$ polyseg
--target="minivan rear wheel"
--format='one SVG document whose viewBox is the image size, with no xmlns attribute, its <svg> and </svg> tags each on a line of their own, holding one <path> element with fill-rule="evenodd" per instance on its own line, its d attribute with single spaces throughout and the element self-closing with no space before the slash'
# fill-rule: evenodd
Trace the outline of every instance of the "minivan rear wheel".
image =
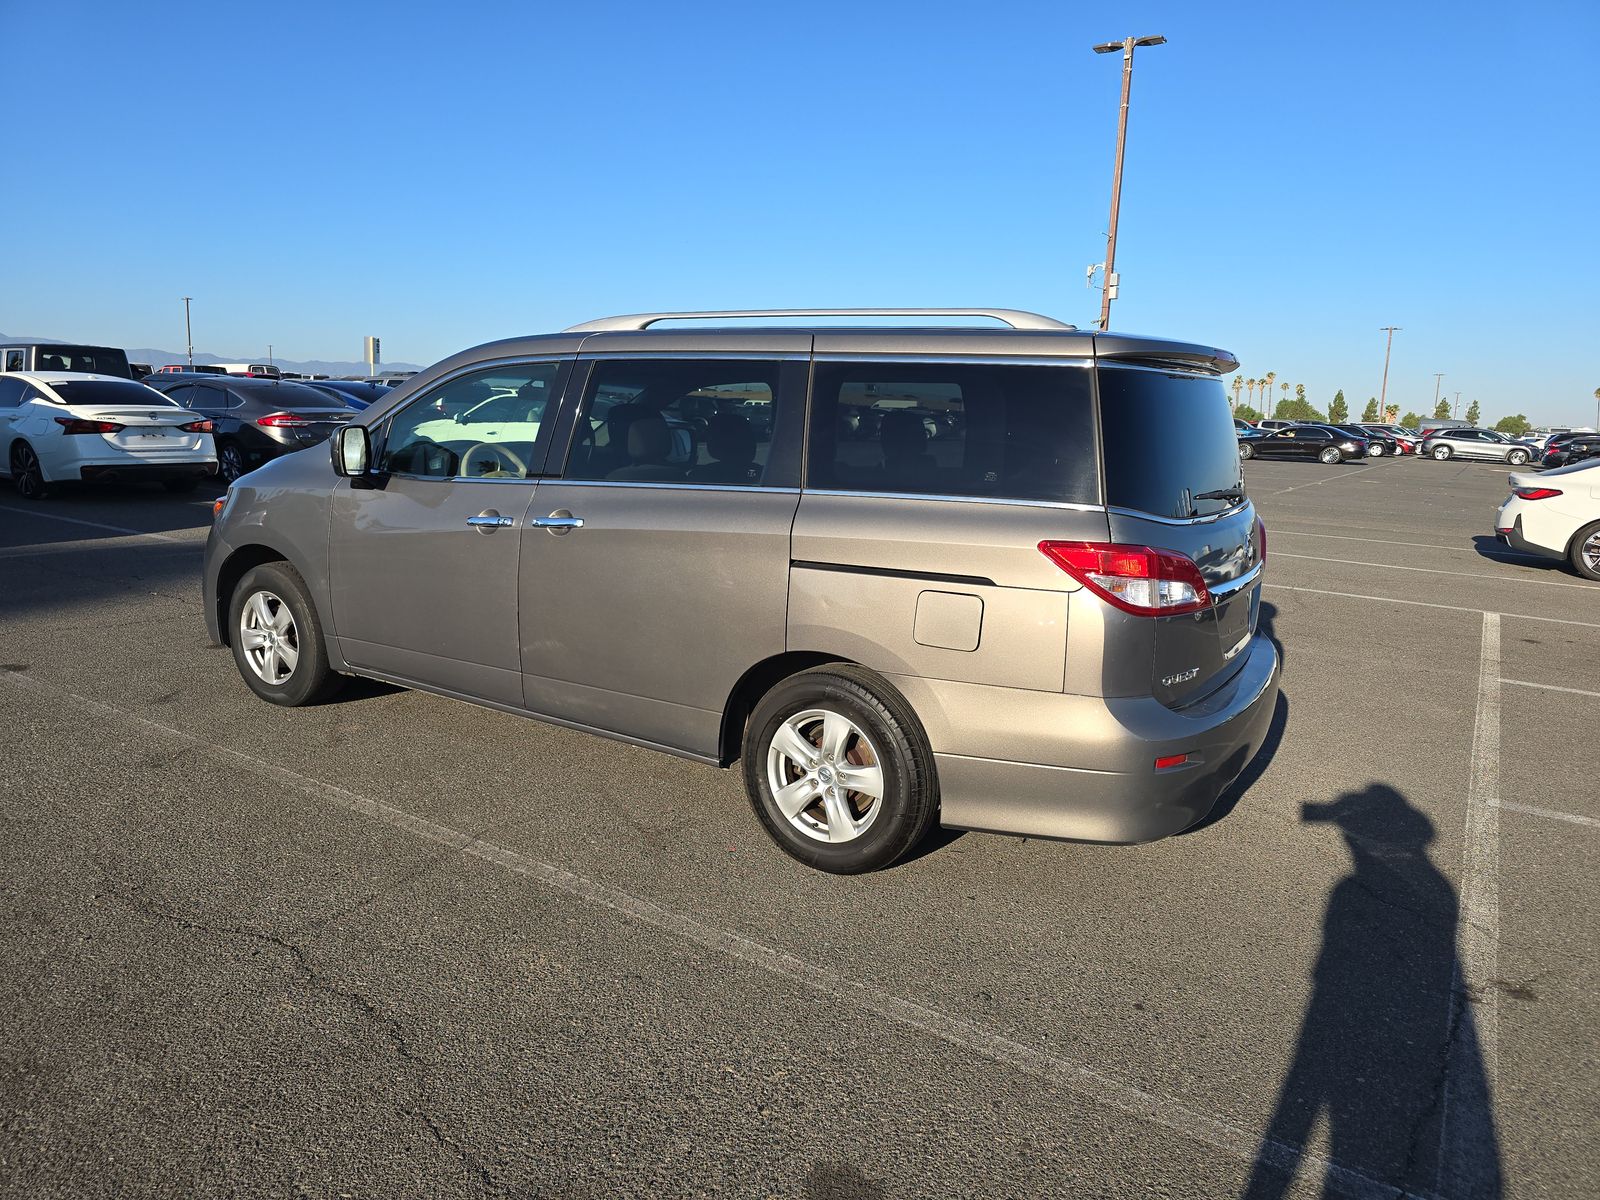
<svg viewBox="0 0 1600 1200">
<path fill-rule="evenodd" d="M 774 686 L 758 704 L 746 728 L 742 757 L 746 792 L 768 833 L 786 853 L 809 866 L 836 874 L 864 873 L 890 866 L 925 836 L 938 810 L 937 781 L 933 757 L 919 722 L 903 697 L 875 674 L 849 664 L 835 664 L 793 675 Z"/>
<path fill-rule="evenodd" d="M 241 578 L 229 603 L 229 638 L 236 665 L 245 682 L 259 697 L 271 703 L 291 707 L 317 703 L 331 696 L 343 681 L 330 667 L 319 620 L 303 579 L 286 562 L 273 562 L 254 567 Z"/>
</svg>

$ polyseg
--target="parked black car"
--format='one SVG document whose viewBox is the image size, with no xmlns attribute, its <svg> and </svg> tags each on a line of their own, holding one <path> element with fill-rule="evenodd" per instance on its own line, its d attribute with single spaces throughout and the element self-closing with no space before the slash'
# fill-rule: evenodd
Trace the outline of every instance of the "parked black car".
<svg viewBox="0 0 1600 1200">
<path fill-rule="evenodd" d="M 1316 459 L 1328 465 L 1355 459 L 1364 459 L 1368 452 L 1368 441 L 1334 427 L 1319 425 L 1297 425 L 1274 433 L 1266 437 L 1239 440 L 1239 455 L 1241 459 L 1261 457 Z"/>
<path fill-rule="evenodd" d="M 1560 434 L 1550 439 L 1540 464 L 1544 468 L 1552 468 L 1600 456 L 1600 432 Z"/>
<path fill-rule="evenodd" d="M 328 380 L 307 381 L 304 385 L 327 393 L 338 402 L 362 411 L 375 401 L 389 394 L 392 386 L 374 381 Z"/>
<path fill-rule="evenodd" d="M 1330 426 L 1355 438 L 1365 440 L 1368 444 L 1367 452 L 1370 457 L 1388 456 L 1397 457 L 1400 451 L 1398 440 L 1391 435 L 1381 430 L 1355 425 Z"/>
<path fill-rule="evenodd" d="M 189 374 L 151 375 L 146 382 L 180 404 L 213 420 L 219 477 L 228 484 L 263 463 L 281 455 L 321 443 L 355 414 L 356 410 L 335 401 L 331 395 L 299 383 L 262 378 Z"/>
</svg>

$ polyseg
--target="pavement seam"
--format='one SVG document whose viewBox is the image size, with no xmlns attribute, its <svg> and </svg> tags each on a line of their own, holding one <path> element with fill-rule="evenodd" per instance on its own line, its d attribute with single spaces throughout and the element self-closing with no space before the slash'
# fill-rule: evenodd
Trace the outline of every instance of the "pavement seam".
<svg viewBox="0 0 1600 1200">
<path fill-rule="evenodd" d="M 329 783 L 303 775 L 267 761 L 30 676 L 0 669 L 0 683 L 69 700 L 100 714 L 135 723 L 215 757 L 244 766 L 251 773 L 286 784 L 303 793 L 492 864 L 566 894 L 797 983 L 813 991 L 871 1011 L 888 1022 L 918 1030 L 952 1046 L 1060 1087 L 1093 1103 L 1201 1142 L 1246 1163 L 1260 1162 L 1291 1175 L 1302 1169 L 1317 1172 L 1328 1192 L 1361 1200 L 1434 1199 L 1407 1191 L 1300 1147 L 1257 1137 L 1240 1128 L 1078 1062 L 1014 1040 L 961 1017 L 906 1000 L 868 982 L 858 980 L 607 885 Z"/>
</svg>

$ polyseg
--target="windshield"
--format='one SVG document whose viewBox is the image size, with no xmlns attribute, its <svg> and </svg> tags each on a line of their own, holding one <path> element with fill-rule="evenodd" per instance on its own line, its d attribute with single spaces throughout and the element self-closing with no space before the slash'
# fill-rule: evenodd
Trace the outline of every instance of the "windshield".
<svg viewBox="0 0 1600 1200">
<path fill-rule="evenodd" d="M 1108 505 L 1158 516 L 1184 519 L 1221 512 L 1239 503 L 1236 495 L 1201 499 L 1202 494 L 1242 489 L 1239 455 L 1224 386 L 1221 379 L 1145 369 L 1104 366 L 1098 371 Z"/>
<path fill-rule="evenodd" d="M 128 406 L 180 407 L 161 392 L 140 383 L 106 380 L 56 381 L 48 386 L 61 398 L 61 403 L 72 405 L 99 405 L 104 404 Z"/>
</svg>

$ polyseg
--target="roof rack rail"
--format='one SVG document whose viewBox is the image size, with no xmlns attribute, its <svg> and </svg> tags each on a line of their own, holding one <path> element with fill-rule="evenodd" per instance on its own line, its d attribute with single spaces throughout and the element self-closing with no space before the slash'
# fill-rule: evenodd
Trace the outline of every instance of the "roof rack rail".
<svg viewBox="0 0 1600 1200">
<path fill-rule="evenodd" d="M 568 333 L 583 333 L 617 331 L 641 331 L 658 322 L 683 319 L 695 320 L 836 317 L 989 317 L 1017 330 L 1050 331 L 1074 331 L 1077 327 L 1040 314 L 1006 308 L 840 308 L 836 309 L 794 309 L 667 312 L 613 316 L 580 323 L 562 331 Z"/>
</svg>

